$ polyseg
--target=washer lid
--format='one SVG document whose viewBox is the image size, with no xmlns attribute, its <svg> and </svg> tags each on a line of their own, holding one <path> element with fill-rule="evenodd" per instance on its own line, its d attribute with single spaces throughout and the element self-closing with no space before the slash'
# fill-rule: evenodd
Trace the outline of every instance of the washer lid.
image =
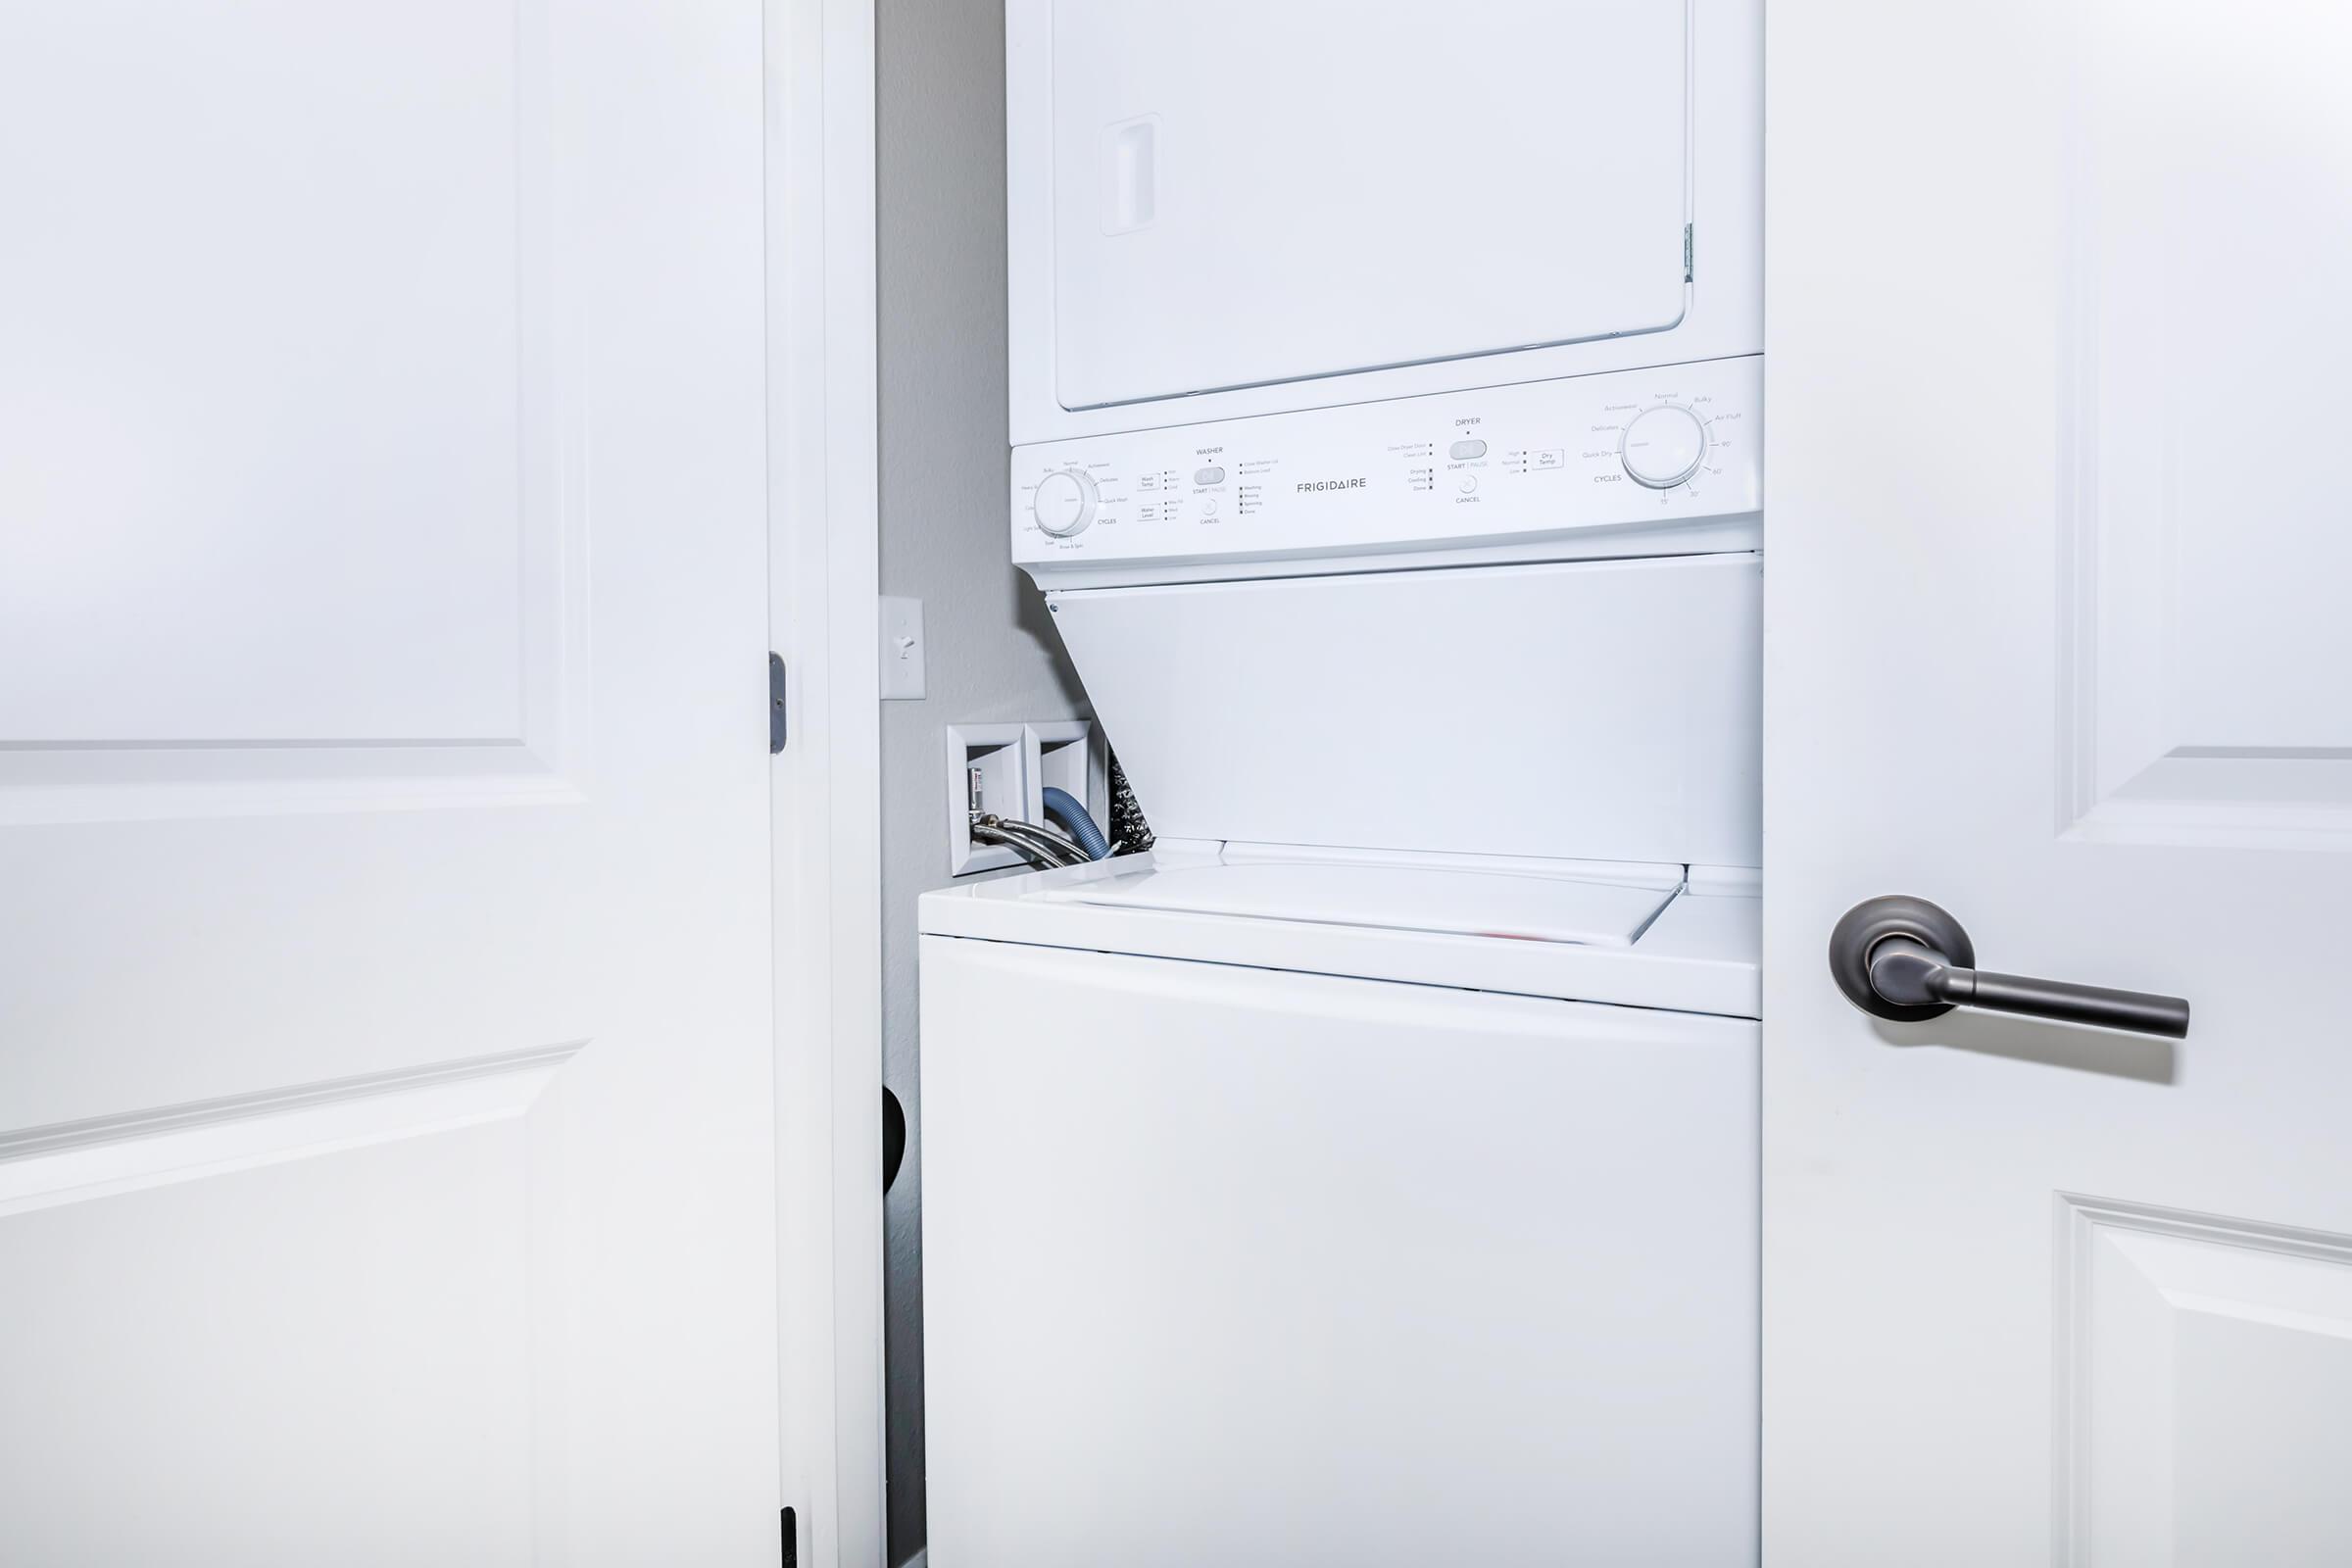
<svg viewBox="0 0 2352 1568">
<path fill-rule="evenodd" d="M 1630 947 L 1674 897 L 1682 882 L 1679 866 L 1629 882 L 1580 881 L 1552 875 L 1389 863 L 1254 861 L 1144 868 L 1134 873 L 1036 891 L 1032 896 L 1045 901 L 1355 927 L 1616 948 Z"/>
<path fill-rule="evenodd" d="M 1759 1017 L 1759 899 L 1752 879 L 1713 877 L 1677 891 L 1684 867 L 1655 863 L 1375 861 L 1314 847 L 1164 844 L 1143 855 L 928 891 L 917 902 L 924 941 L 968 939 L 1532 996 L 1747 1018 Z"/>
</svg>

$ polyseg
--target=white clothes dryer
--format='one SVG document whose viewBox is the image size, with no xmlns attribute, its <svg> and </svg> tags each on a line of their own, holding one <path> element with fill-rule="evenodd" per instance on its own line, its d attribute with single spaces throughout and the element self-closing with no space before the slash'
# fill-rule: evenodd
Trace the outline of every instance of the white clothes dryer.
<svg viewBox="0 0 2352 1568">
<path fill-rule="evenodd" d="M 1006 0 L 1009 432 L 1013 446 L 1759 354 L 1762 349 L 1762 0 Z"/>
</svg>

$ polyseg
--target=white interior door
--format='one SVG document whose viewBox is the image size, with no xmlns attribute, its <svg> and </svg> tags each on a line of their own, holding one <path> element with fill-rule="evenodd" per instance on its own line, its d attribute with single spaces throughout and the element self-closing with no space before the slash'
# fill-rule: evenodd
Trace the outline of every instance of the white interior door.
<svg viewBox="0 0 2352 1568">
<path fill-rule="evenodd" d="M 0 8 L 0 1557 L 26 1563 L 774 1562 L 777 1496 L 764 675 L 760 9 L 758 3 L 53 3 Z"/>
<path fill-rule="evenodd" d="M 1770 24 L 1765 1116 L 1765 1554 L 1779 1564 L 2336 1564 L 2352 1560 L 2343 1480 L 2352 1436 L 2352 1049 L 2333 989 L 2352 931 L 2352 554 L 2331 434 L 2352 336 L 2352 12 L 2324 0 L 2211 6 L 2122 0 L 1891 6 L 1775 0 Z M 1957 915 L 1988 967 L 2184 996 L 2195 1011 L 2182 1042 L 1960 1011 L 1926 1022 L 1874 1022 L 1832 986 L 1824 949 L 1843 910 L 1878 894 L 1919 895 Z"/>
</svg>

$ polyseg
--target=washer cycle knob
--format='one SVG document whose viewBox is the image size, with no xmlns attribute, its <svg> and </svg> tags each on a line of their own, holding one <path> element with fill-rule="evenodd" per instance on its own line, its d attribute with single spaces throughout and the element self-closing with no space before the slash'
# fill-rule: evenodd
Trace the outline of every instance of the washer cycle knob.
<svg viewBox="0 0 2352 1568">
<path fill-rule="evenodd" d="M 1706 452 L 1705 426 L 1689 409 L 1667 404 L 1642 412 L 1624 429 L 1619 457 L 1628 475 L 1643 486 L 1664 490 L 1689 480 L 1698 469 Z"/>
<path fill-rule="evenodd" d="M 1044 532 L 1054 537 L 1068 537 L 1083 531 L 1094 519 L 1098 498 L 1098 488 L 1092 476 L 1081 469 L 1066 469 L 1048 474 L 1039 482 L 1033 494 L 1032 507 L 1033 517 Z"/>
</svg>

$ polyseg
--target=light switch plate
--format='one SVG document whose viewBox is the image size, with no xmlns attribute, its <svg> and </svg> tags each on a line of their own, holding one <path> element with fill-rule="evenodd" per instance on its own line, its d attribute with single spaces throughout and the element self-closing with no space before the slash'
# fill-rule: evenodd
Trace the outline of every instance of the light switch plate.
<svg viewBox="0 0 2352 1568">
<path fill-rule="evenodd" d="M 880 696 L 885 700 L 919 700 L 925 697 L 923 611 L 920 599 L 883 595 L 880 601 Z"/>
</svg>

